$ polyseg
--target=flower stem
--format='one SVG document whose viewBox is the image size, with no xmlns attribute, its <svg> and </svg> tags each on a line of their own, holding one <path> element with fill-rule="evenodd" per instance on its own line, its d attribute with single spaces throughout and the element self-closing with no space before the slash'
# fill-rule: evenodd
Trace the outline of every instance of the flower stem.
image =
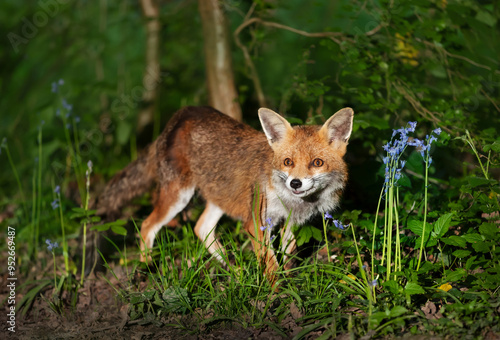
<svg viewBox="0 0 500 340">
<path fill-rule="evenodd" d="M 14 163 L 10 154 L 9 147 L 8 149 L 8 145 L 6 142 L 5 147 L 6 153 L 17 183 L 21 197 L 23 209 L 24 216 L 27 220 L 28 218 L 28 211 L 23 188 L 22 189 L 22 184 L 20 180 L 19 176 Z"/>
<path fill-rule="evenodd" d="M 87 221 L 85 221 L 83 225 L 83 239 L 82 260 L 81 277 L 80 284 L 83 286 L 84 277 L 85 273 L 85 260 L 86 252 L 87 230 Z M 86 212 L 88 211 L 89 201 L 90 193 L 89 195 L 90 181 L 90 168 L 89 170 L 86 177 L 86 191 L 85 204 L 84 208 Z"/>
<path fill-rule="evenodd" d="M 59 202 L 59 214 L 61 226 L 62 234 L 62 244 L 65 267 L 66 274 L 69 270 L 69 258 L 67 245 L 67 241 L 65 237 L 65 231 L 63 215 L 62 209 L 62 205 L 60 193 L 57 193 L 57 197 Z"/>
<path fill-rule="evenodd" d="M 383 186 L 380 194 L 376 212 L 375 217 L 374 225 L 373 229 L 372 240 L 371 261 L 371 266 L 372 282 L 375 278 L 374 262 L 375 254 L 375 241 L 377 226 L 378 216 L 382 199 L 384 191 L 384 187 Z"/>
<path fill-rule="evenodd" d="M 422 233 L 419 255 L 417 266 L 417 271 L 419 270 L 421 262 L 424 244 L 425 235 L 425 231 L 427 214 L 427 208 L 428 186 L 428 159 L 427 157 L 425 164 L 425 168 L 424 187 L 424 215 Z"/>
<path fill-rule="evenodd" d="M 325 240 L 326 248 L 327 252 L 328 262 L 331 262 L 330 254 L 329 250 L 327 234 L 327 224 L 325 216 L 323 214 L 323 228 Z"/>
<path fill-rule="evenodd" d="M 55 254 L 53 250 L 52 253 L 53 259 L 53 263 L 54 271 L 53 269 L 54 275 L 54 288 L 57 289 L 57 285 L 56 268 L 56 263 Z"/>
</svg>

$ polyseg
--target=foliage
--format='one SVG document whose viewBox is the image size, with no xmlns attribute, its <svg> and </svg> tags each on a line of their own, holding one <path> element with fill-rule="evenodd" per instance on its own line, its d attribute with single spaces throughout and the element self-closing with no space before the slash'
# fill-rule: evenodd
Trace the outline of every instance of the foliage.
<svg viewBox="0 0 500 340">
<path fill-rule="evenodd" d="M 343 106 L 352 106 L 355 112 L 354 130 L 346 156 L 351 177 L 339 212 L 331 212 L 296 231 L 298 244 L 305 250 L 296 256 L 298 265 L 282 275 L 277 292 L 269 285 L 250 250 L 247 237 L 232 231 L 235 222 L 224 221 L 220 229 L 231 259 L 225 260 L 233 265 L 222 268 L 195 238 L 188 220 L 179 228 L 161 233 L 152 265 L 148 267 L 137 263 L 138 253 L 116 244 L 118 260 L 125 268 L 127 281 L 114 289 L 129 306 L 130 318 L 143 323 L 160 323 L 170 315 L 192 315 L 200 320 L 197 333 L 227 323 L 270 328 L 287 337 L 290 324 L 296 325 L 295 339 L 319 335 L 326 338 L 348 333 L 354 336 L 396 336 L 425 333 L 477 337 L 499 332 L 500 235 L 499 231 L 500 209 L 499 61 L 499 10 L 496 2 L 430 0 L 426 1 L 308 1 L 223 1 L 231 31 L 241 28 L 238 38 L 249 53 L 250 59 L 234 44 L 233 55 L 235 75 L 246 122 L 257 127 L 258 78 L 268 106 L 278 109 L 294 123 L 318 124 Z M 27 290 L 20 304 L 26 313 L 36 298 L 51 288 L 46 301 L 53 310 L 62 314 L 67 306 L 73 306 L 84 283 L 84 263 L 77 269 L 75 257 L 85 258 L 71 241 L 90 225 L 99 232 L 111 231 L 124 237 L 127 233 L 125 220 L 101 222 L 94 205 L 98 189 L 152 140 L 174 111 L 184 105 L 205 105 L 206 97 L 200 25 L 195 1 L 165 2 L 161 4 L 161 71 L 158 104 L 159 119 L 140 133 L 134 130 L 142 105 L 145 38 L 145 24 L 138 1 L 106 2 L 6 1 L 0 5 L 0 31 L 6 40 L 0 51 L 0 108 L 0 161 L 0 198 L 1 226 L 16 226 L 16 243 L 27 250 L 16 254 L 20 270 L 27 275 L 34 265 L 48 267 L 46 277 L 34 279 L 19 288 Z M 47 239 L 50 247 L 47 260 L 39 256 Z M 136 204 L 149 208 L 144 199 Z M 114 259 L 104 257 L 107 267 Z"/>
</svg>

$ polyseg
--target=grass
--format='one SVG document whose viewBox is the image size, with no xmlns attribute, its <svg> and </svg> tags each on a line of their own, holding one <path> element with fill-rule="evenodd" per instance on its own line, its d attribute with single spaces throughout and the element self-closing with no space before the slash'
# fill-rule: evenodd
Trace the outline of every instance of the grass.
<svg viewBox="0 0 500 340">
<path fill-rule="evenodd" d="M 480 164 L 480 176 L 472 175 L 456 184 L 458 194 L 443 208 L 430 210 L 433 200 L 440 200 L 439 191 L 429 185 L 431 169 L 430 146 L 422 156 L 422 145 L 409 154 L 400 144 L 394 158 L 385 160 L 387 181 L 381 192 L 376 214 L 364 214 L 359 211 L 347 211 L 334 217 L 325 214 L 321 225 L 307 225 L 296 230 L 298 243 L 312 254 L 301 258 L 295 257 L 297 264 L 294 269 L 278 271 L 277 287 L 271 286 L 253 253 L 250 237 L 241 231 L 241 223 L 227 220 L 218 227 L 219 236 L 225 247 L 224 264 L 220 264 L 194 235 L 190 220 L 175 229 L 164 229 L 158 236 L 153 254 L 155 260 L 149 266 L 139 263 L 138 245 L 119 245 L 108 239 L 110 246 L 117 250 L 114 257 L 103 258 L 109 273 L 103 277 L 128 307 L 130 320 L 135 322 L 161 324 L 173 316 L 178 316 L 178 322 L 169 325 L 200 334 L 229 325 L 266 329 L 284 337 L 325 339 L 348 333 L 353 337 L 396 337 L 410 334 L 455 335 L 459 337 L 482 337 L 500 332 L 499 299 L 500 267 L 498 221 L 498 184 L 487 172 L 493 164 L 491 149 L 487 156 L 481 156 L 468 132 L 461 140 L 468 144 Z M 87 225 L 91 224 L 100 232 L 107 231 L 126 236 L 126 221 L 120 220 L 103 224 L 89 207 L 91 162 L 84 178 L 77 181 L 83 207 L 69 207 L 60 193 L 60 188 L 43 188 L 42 145 L 42 130 L 41 125 L 38 134 L 38 158 L 32 179 L 32 198 L 26 198 L 15 165 L 7 154 L 20 194 L 24 220 L 31 200 L 31 217 L 28 236 L 18 235 L 28 254 L 39 254 L 35 257 L 21 257 L 20 270 L 28 279 L 20 288 L 25 294 L 18 306 L 25 315 L 40 296 L 55 313 L 68 315 L 74 311 L 86 280 L 83 263 L 78 268 L 73 259 L 80 250 L 76 242 L 78 230 L 83 226 L 85 240 Z M 51 236 L 62 245 L 62 249 L 49 240 L 49 249 L 40 246 L 46 238 L 42 227 L 48 219 L 41 211 L 51 199 L 61 234 Z M 414 185 L 423 189 L 410 191 L 407 182 L 411 179 L 399 176 L 405 164 L 410 172 L 414 172 L 422 162 L 424 175 L 414 180 Z M 78 175 L 83 173 L 77 148 L 70 147 L 70 161 Z M 46 274 L 35 278 L 29 276 L 29 268 L 35 266 Z M 186 316 L 197 322 L 187 328 L 182 322 Z M 140 224 L 133 221 L 133 229 L 138 232 Z M 73 143 L 68 131 L 65 135 L 68 143 Z M 116 268 L 123 268 L 120 273 L 115 273 Z M 42 295 L 51 290 L 53 294 Z M 4 142 L 2 148 L 9 149 Z"/>
</svg>

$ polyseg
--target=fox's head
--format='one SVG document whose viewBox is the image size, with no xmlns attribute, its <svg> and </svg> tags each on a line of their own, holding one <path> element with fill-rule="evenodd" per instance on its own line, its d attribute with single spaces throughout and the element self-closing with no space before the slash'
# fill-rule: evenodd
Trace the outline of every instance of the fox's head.
<svg viewBox="0 0 500 340">
<path fill-rule="evenodd" d="M 321 126 L 297 126 L 293 127 L 280 115 L 269 109 L 261 108 L 258 113 L 265 134 L 274 153 L 273 162 L 273 168 L 281 180 L 283 185 L 296 197 L 304 198 L 311 197 L 326 189 L 335 190 L 342 189 L 347 178 L 347 169 L 343 157 L 346 151 L 347 143 L 352 131 L 353 113 L 352 108 L 343 108 L 332 116 Z"/>
</svg>

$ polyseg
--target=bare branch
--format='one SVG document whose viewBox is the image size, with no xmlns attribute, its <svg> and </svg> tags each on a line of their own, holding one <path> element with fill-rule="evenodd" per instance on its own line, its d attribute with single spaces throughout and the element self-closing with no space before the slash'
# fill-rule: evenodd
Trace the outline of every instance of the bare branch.
<svg viewBox="0 0 500 340">
<path fill-rule="evenodd" d="M 246 64 L 249 70 L 251 80 L 253 81 L 259 104 L 262 108 L 266 106 L 266 100 L 255 65 L 252 60 L 249 50 L 241 41 L 239 37 L 240 33 L 247 27 L 253 24 L 260 24 L 264 26 L 277 28 L 291 32 L 303 36 L 315 38 L 328 38 L 338 44 L 346 40 L 350 40 L 349 38 L 345 37 L 343 33 L 339 32 L 308 32 L 274 22 L 265 21 L 259 18 L 250 18 L 255 8 L 254 3 L 246 15 L 242 24 L 235 30 L 233 34 L 236 45 L 242 50 Z"/>
</svg>

